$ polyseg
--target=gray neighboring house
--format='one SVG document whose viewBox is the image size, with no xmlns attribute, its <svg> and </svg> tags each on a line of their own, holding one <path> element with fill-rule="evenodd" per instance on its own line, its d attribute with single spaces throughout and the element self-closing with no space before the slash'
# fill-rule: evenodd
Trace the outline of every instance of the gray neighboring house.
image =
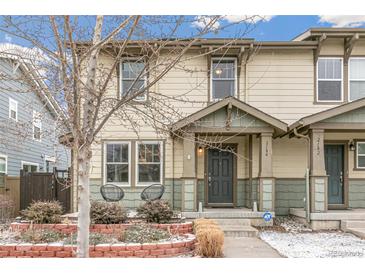
<svg viewBox="0 0 365 274">
<path fill-rule="evenodd" d="M 13 81 L 14 77 L 22 77 L 24 73 L 28 73 L 26 64 L 19 64 L 16 60 L 2 56 L 0 59 L 0 71 L 1 75 L 0 80 L 0 188 L 4 187 L 6 177 L 19 177 L 21 169 L 28 171 L 47 172 L 52 171 L 54 166 L 60 169 L 67 169 L 71 164 L 69 149 L 58 143 L 58 129 L 57 120 L 60 114 L 60 107 L 50 94 L 40 93 L 32 90 L 33 83 L 22 81 Z"/>
</svg>

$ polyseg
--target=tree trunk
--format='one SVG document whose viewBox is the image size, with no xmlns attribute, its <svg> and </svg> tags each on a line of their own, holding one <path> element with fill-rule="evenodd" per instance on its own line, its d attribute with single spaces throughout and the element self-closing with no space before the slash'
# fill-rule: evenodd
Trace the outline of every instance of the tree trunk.
<svg viewBox="0 0 365 274">
<path fill-rule="evenodd" d="M 90 196 L 89 179 L 91 152 L 91 150 L 89 146 L 82 148 L 78 154 L 78 162 L 79 166 L 78 177 L 78 223 L 77 246 L 77 258 L 85 258 L 89 257 L 89 238 L 90 216 Z"/>
</svg>

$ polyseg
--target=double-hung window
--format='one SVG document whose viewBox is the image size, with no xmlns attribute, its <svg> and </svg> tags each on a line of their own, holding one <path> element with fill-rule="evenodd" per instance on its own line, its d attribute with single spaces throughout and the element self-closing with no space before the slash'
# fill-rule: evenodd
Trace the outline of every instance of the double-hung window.
<svg viewBox="0 0 365 274">
<path fill-rule="evenodd" d="M 342 84 L 343 80 L 343 76 L 342 69 L 343 65 L 342 58 L 334 58 L 319 58 L 317 64 L 317 101 L 322 102 L 342 102 L 343 100 Z"/>
<path fill-rule="evenodd" d="M 130 185 L 130 142 L 108 142 L 104 144 L 104 155 L 105 159 L 104 170 L 104 183 L 111 183 L 123 185 Z"/>
<path fill-rule="evenodd" d="M 147 76 L 145 68 L 145 64 L 143 61 L 135 60 L 126 60 L 121 63 L 120 72 L 121 70 L 121 80 L 120 84 L 121 88 L 121 96 L 132 96 L 133 94 L 138 93 L 144 89 L 147 85 Z M 147 97 L 146 91 L 135 97 L 135 100 L 140 101 L 145 101 Z"/>
<path fill-rule="evenodd" d="M 11 98 L 9 98 L 9 118 L 10 118 L 16 121 L 18 120 L 18 102 L 15 100 Z"/>
<path fill-rule="evenodd" d="M 235 58 L 212 58 L 211 75 L 211 82 L 212 86 L 211 93 L 211 100 L 217 100 L 222 99 L 229 96 L 236 96 L 237 91 L 237 73 L 236 66 L 237 62 Z"/>
<path fill-rule="evenodd" d="M 137 153 L 136 177 L 137 181 L 137 185 L 149 185 L 158 183 L 162 183 L 162 165 L 163 161 L 162 156 L 162 142 L 156 141 L 145 141 L 143 142 L 138 142 L 136 147 Z"/>
<path fill-rule="evenodd" d="M 349 63 L 349 100 L 351 101 L 359 99 L 365 97 L 365 58 L 350 58 Z"/>
<path fill-rule="evenodd" d="M 365 169 L 365 141 L 363 142 L 357 142 L 356 145 L 356 168 L 361 169 Z"/>
<path fill-rule="evenodd" d="M 41 115 L 39 112 L 35 111 L 33 111 L 33 139 L 39 141 L 41 140 L 41 132 L 42 128 Z"/>
<path fill-rule="evenodd" d="M 5 185 L 5 178 L 7 171 L 7 156 L 3 155 L 0 155 L 0 187 L 4 187 Z"/>
</svg>

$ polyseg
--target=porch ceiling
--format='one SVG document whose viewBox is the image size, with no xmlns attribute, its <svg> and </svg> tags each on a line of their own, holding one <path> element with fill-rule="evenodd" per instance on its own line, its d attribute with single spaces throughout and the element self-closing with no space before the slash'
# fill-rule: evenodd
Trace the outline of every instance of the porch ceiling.
<svg viewBox="0 0 365 274">
<path fill-rule="evenodd" d="M 276 136 L 287 132 L 287 124 L 251 106 L 233 97 L 227 97 L 227 98 L 212 104 L 190 115 L 171 125 L 170 129 L 174 132 L 181 130 L 184 128 L 188 131 L 199 133 L 220 133 L 224 134 L 235 133 L 248 134 L 264 132 L 274 132 Z"/>
</svg>

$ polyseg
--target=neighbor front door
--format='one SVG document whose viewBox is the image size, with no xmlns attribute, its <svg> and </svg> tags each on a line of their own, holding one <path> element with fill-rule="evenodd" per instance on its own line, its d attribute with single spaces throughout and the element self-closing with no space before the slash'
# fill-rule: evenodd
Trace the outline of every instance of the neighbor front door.
<svg viewBox="0 0 365 274">
<path fill-rule="evenodd" d="M 208 149 L 208 170 L 207 174 L 208 192 L 208 204 L 214 206 L 214 205 L 231 206 L 233 205 L 233 170 L 234 155 L 230 152 L 226 151 L 222 151 L 218 149 Z"/>
<path fill-rule="evenodd" d="M 344 145 L 334 144 L 325 144 L 325 162 L 326 170 L 328 177 L 328 205 L 338 205 L 344 204 Z"/>
</svg>

